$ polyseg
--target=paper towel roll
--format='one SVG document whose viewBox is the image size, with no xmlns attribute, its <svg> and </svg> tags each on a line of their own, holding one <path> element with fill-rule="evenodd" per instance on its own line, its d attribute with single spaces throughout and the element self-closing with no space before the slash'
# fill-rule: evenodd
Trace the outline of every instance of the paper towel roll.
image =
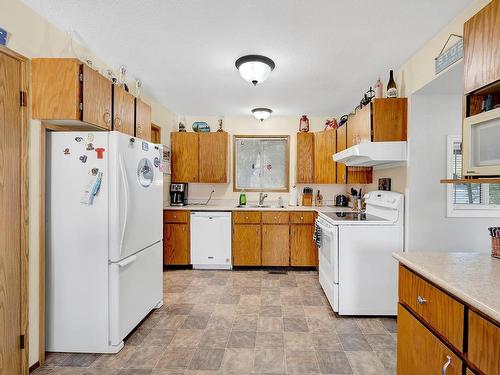
<svg viewBox="0 0 500 375">
<path fill-rule="evenodd" d="M 290 188 L 289 201 L 289 205 L 292 206 L 297 206 L 298 204 L 298 193 L 297 188 L 296 186 L 292 186 L 291 190 Z"/>
</svg>

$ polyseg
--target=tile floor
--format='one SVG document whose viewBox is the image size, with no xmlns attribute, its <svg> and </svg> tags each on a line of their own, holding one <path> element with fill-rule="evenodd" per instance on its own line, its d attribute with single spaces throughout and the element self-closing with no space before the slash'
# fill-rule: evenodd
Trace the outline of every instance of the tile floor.
<svg viewBox="0 0 500 375">
<path fill-rule="evenodd" d="M 396 320 L 392 318 L 339 318 L 334 315 L 319 284 L 317 272 L 289 272 L 285 274 L 272 274 L 266 271 L 202 271 L 181 270 L 165 272 L 165 305 L 150 315 L 126 341 L 123 350 L 115 355 L 53 353 L 48 355 L 46 364 L 34 372 L 35 375 L 89 374 L 110 375 L 154 374 L 158 375 L 247 374 L 395 374 Z"/>
</svg>

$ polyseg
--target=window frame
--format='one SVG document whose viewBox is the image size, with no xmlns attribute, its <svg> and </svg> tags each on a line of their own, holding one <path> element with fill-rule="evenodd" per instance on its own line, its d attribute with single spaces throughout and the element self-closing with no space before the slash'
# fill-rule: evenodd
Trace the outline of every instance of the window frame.
<svg viewBox="0 0 500 375">
<path fill-rule="evenodd" d="M 494 205 L 486 203 L 484 204 L 454 204 L 454 188 L 453 184 L 447 184 L 447 217 L 456 218 L 467 218 L 490 217 L 500 217 L 500 205 Z M 453 171 L 454 173 L 453 147 L 456 142 L 462 142 L 462 137 L 457 135 L 448 135 L 447 138 L 446 156 L 447 164 L 447 170 L 446 174 L 449 179 L 454 178 Z M 481 184 L 481 191 L 482 199 L 489 200 L 489 184 Z"/>
</svg>

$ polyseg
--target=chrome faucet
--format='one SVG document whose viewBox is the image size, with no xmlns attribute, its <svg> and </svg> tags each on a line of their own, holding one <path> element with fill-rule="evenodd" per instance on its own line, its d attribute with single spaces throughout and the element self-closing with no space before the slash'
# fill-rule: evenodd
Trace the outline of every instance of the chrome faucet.
<svg viewBox="0 0 500 375">
<path fill-rule="evenodd" d="M 257 205 L 262 206 L 263 206 L 264 202 L 264 199 L 269 195 L 262 193 L 264 192 L 260 192 L 259 197 L 259 204 Z"/>
</svg>

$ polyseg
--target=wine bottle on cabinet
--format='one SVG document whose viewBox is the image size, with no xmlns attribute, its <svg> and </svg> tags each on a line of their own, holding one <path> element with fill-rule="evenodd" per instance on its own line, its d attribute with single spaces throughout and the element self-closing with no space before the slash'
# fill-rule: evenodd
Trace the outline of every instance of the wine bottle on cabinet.
<svg viewBox="0 0 500 375">
<path fill-rule="evenodd" d="M 390 70 L 390 77 L 387 86 L 387 97 L 390 98 L 396 98 L 397 96 L 397 88 L 396 84 L 394 80 L 393 74 L 393 70 Z"/>
</svg>

